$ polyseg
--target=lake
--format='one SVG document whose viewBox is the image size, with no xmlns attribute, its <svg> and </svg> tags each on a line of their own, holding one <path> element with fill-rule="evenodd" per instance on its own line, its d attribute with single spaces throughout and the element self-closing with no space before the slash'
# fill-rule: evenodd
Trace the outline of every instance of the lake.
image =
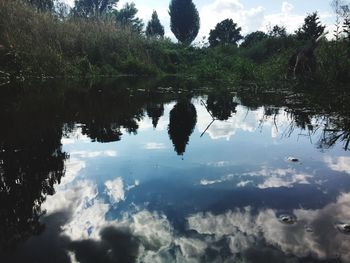
<svg viewBox="0 0 350 263">
<path fill-rule="evenodd" d="M 95 82 L 87 80 L 81 82 L 64 80 L 32 81 L 0 87 L 0 262 L 267 262 L 350 262 L 350 95 L 341 89 L 334 92 L 325 91 L 327 87 L 280 84 L 260 86 L 250 84 L 237 86 L 220 83 L 197 83 L 191 80 L 183 81 L 174 78 L 163 80 L 121 78 Z"/>
</svg>

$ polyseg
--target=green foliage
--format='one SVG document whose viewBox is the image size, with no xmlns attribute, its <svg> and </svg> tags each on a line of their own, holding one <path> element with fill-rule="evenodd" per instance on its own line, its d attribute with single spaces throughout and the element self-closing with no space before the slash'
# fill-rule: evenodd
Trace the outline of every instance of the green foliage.
<svg viewBox="0 0 350 263">
<path fill-rule="evenodd" d="M 200 21 L 199 14 L 192 0 L 171 0 L 169 8 L 169 14 L 171 19 L 170 24 L 171 30 L 174 34 L 178 41 L 186 45 L 190 45 L 198 34 L 200 26 Z"/>
<path fill-rule="evenodd" d="M 116 22 L 120 25 L 124 27 L 130 27 L 134 32 L 141 33 L 143 30 L 144 25 L 141 19 L 137 18 L 136 15 L 138 11 L 138 9 L 136 8 L 134 3 L 127 3 L 119 10 L 112 11 L 115 16 Z"/>
<path fill-rule="evenodd" d="M 225 19 L 216 25 L 215 29 L 211 30 L 210 33 L 209 38 L 209 42 L 211 47 L 216 46 L 220 44 L 225 44 L 223 45 L 230 44 L 237 45 L 237 42 L 243 38 L 241 34 L 240 35 L 241 29 L 241 27 L 237 27 L 237 26 L 236 22 L 235 24 L 232 19 Z"/>
<path fill-rule="evenodd" d="M 75 16 L 84 17 L 84 18 L 99 17 L 103 16 L 112 11 L 112 8 L 116 6 L 116 5 L 119 0 L 75 0 L 75 5 L 73 9 L 73 12 Z"/>
<path fill-rule="evenodd" d="M 132 75 L 160 75 L 167 74 L 184 76 L 195 81 L 202 80 L 230 82 L 270 82 L 278 80 L 285 80 L 290 67 L 290 61 L 298 51 L 307 49 L 306 41 L 298 39 L 294 36 L 286 34 L 286 29 L 276 26 L 267 34 L 257 31 L 246 36 L 241 46 L 237 47 L 236 42 L 240 35 L 240 29 L 232 21 L 227 20 L 229 26 L 220 27 L 221 22 L 217 28 L 223 37 L 217 38 L 223 45 L 213 45 L 209 48 L 205 46 L 201 47 L 185 46 L 160 37 L 146 37 L 131 27 L 133 22 L 140 24 L 135 19 L 135 7 L 131 4 L 125 10 L 134 10 L 130 12 L 122 12 L 121 21 L 125 21 L 125 26 L 120 23 L 116 23 L 112 12 L 98 19 L 63 15 L 59 16 L 53 12 L 39 12 L 33 6 L 23 3 L 23 0 L 0 0 L 0 78 L 4 76 L 14 76 L 17 80 L 29 76 L 65 76 L 94 77 L 99 75 L 110 76 L 123 74 Z M 340 82 L 345 83 L 349 82 L 350 62 L 350 51 L 349 42 L 344 39 L 336 41 L 322 40 L 315 50 L 316 70 L 302 80 L 309 78 L 334 87 Z M 154 12 L 153 21 L 159 21 Z M 156 32 L 149 29 L 147 35 Z"/>
<path fill-rule="evenodd" d="M 296 33 L 296 37 L 300 40 L 315 40 L 319 37 L 324 33 L 326 27 L 321 24 L 320 19 L 317 12 L 313 12 L 315 13 L 310 14 L 304 19 L 304 23 L 301 28 L 298 29 L 295 33 Z"/>
<path fill-rule="evenodd" d="M 241 47 L 247 48 L 257 44 L 263 40 L 267 39 L 268 37 L 269 36 L 265 33 L 261 31 L 256 31 L 249 34 L 244 37 L 244 41 L 241 45 Z"/>
<path fill-rule="evenodd" d="M 54 7 L 54 0 L 25 0 L 25 2 L 29 3 L 31 5 L 36 9 L 43 12 L 46 11 L 52 11 Z"/>
<path fill-rule="evenodd" d="M 270 30 L 269 28 L 268 34 L 270 37 L 275 38 L 282 38 L 287 36 L 286 28 L 284 26 L 280 26 L 277 25 L 273 26 Z"/>
<path fill-rule="evenodd" d="M 146 30 L 146 35 L 149 37 L 163 38 L 164 36 L 164 28 L 161 24 L 159 20 L 158 15 L 156 11 L 153 11 L 151 20 L 148 22 Z"/>
</svg>

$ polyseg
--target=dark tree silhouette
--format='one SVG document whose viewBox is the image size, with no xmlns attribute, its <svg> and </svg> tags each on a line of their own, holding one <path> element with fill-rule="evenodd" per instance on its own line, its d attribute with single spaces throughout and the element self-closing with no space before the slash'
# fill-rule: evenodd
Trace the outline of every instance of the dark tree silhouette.
<svg viewBox="0 0 350 263">
<path fill-rule="evenodd" d="M 178 155 L 183 155 L 186 149 L 186 146 L 188 143 L 190 135 L 192 134 L 197 121 L 197 115 L 196 110 L 194 106 L 191 102 L 187 100 L 183 100 L 178 102 L 170 112 L 170 121 L 168 129 L 168 133 L 173 143 L 174 148 Z"/>
<path fill-rule="evenodd" d="M 125 27 L 130 27 L 134 32 L 141 33 L 143 30 L 144 25 L 141 19 L 135 16 L 138 12 L 138 10 L 136 7 L 134 3 L 126 3 L 120 10 L 116 10 L 113 12 L 117 23 Z"/>
<path fill-rule="evenodd" d="M 149 37 L 163 38 L 164 36 L 164 28 L 161 24 L 159 20 L 158 15 L 156 11 L 153 11 L 151 20 L 148 23 L 146 29 L 146 35 Z"/>
<path fill-rule="evenodd" d="M 209 40 L 210 46 L 216 46 L 220 44 L 230 44 L 237 45 L 237 42 L 243 38 L 241 34 L 240 35 L 241 29 L 241 27 L 238 27 L 236 23 L 234 23 L 232 19 L 225 19 L 216 25 L 215 29 L 211 30 L 209 36 Z"/>
<path fill-rule="evenodd" d="M 287 32 L 285 27 L 283 26 L 275 25 L 275 26 L 271 28 L 268 32 L 269 37 L 276 38 L 286 37 L 287 36 Z"/>
<path fill-rule="evenodd" d="M 153 103 L 149 103 L 146 108 L 147 114 L 151 119 L 152 117 L 152 124 L 154 128 L 156 128 L 160 117 L 164 114 L 164 108 L 163 104 Z"/>
<path fill-rule="evenodd" d="M 119 0 L 75 0 L 75 5 L 73 9 L 73 14 L 77 16 L 88 18 L 93 17 L 98 17 L 108 13 L 112 11 L 112 8 L 116 6 L 116 5 Z"/>
<path fill-rule="evenodd" d="M 263 40 L 268 38 L 268 35 L 265 33 L 261 31 L 257 31 L 249 34 L 244 37 L 244 41 L 241 45 L 242 47 L 247 48 L 248 48 L 262 41 Z"/>
<path fill-rule="evenodd" d="M 190 45 L 198 34 L 200 26 L 200 21 L 199 14 L 192 0 L 172 0 L 169 7 L 170 23 L 171 30 L 174 34 L 178 41 L 186 45 Z"/>
<path fill-rule="evenodd" d="M 207 107 L 208 109 L 211 113 L 213 117 L 219 120 L 226 120 L 228 119 L 233 115 L 231 114 L 236 112 L 237 103 L 233 102 L 233 96 L 227 93 L 221 93 L 217 94 L 211 94 L 208 96 L 207 103 Z"/>
<path fill-rule="evenodd" d="M 325 26 L 321 25 L 320 19 L 317 12 L 314 12 L 306 17 L 304 20 L 304 23 L 301 28 L 300 28 L 296 31 L 296 35 L 298 39 L 303 40 L 315 40 L 323 34 L 325 30 Z"/>
<path fill-rule="evenodd" d="M 47 98 L 38 100 L 33 100 L 33 94 L 29 96 L 21 94 L 19 98 L 10 97 L 5 95 L 5 99 L 0 104 L 0 121 L 1 125 L 0 134 L 0 245 L 0 255 L 3 250 L 7 250 L 15 246 L 18 242 L 26 239 L 32 235 L 40 233 L 44 226 L 39 222 L 39 218 L 42 214 L 41 205 L 48 195 L 54 194 L 54 185 L 59 183 L 64 173 L 64 161 L 67 157 L 61 148 L 62 126 L 60 122 L 54 117 L 57 113 L 48 105 L 54 105 L 53 108 L 57 106 L 50 102 Z"/>
</svg>

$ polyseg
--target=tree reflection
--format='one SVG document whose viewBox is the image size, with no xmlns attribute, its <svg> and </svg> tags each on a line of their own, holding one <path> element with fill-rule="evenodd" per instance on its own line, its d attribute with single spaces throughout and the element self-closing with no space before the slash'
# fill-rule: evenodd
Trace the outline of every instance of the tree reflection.
<svg viewBox="0 0 350 263">
<path fill-rule="evenodd" d="M 183 155 L 186 149 L 186 145 L 188 144 L 190 135 L 192 134 L 197 121 L 197 115 L 196 110 L 193 104 L 189 100 L 185 99 L 178 102 L 170 112 L 170 121 L 168 129 L 168 133 L 170 138 L 173 142 L 174 148 L 178 155 Z"/>
<path fill-rule="evenodd" d="M 42 212 L 40 207 L 47 195 L 54 195 L 54 185 L 59 183 L 64 173 L 64 161 L 67 156 L 62 151 L 60 142 L 62 135 L 62 131 L 60 123 L 55 120 L 55 104 L 48 100 L 48 104 L 41 100 L 43 98 L 39 96 L 35 98 L 26 98 L 29 105 L 12 97 L 11 103 L 1 104 L 0 122 L 4 124 L 0 130 L 0 243 L 0 251 L 3 249 L 8 249 L 16 244 L 16 243 L 42 231 L 43 227 L 39 221 L 39 218 Z M 47 113 L 49 112 L 53 113 L 53 115 Z"/>
<path fill-rule="evenodd" d="M 233 95 L 230 94 L 226 92 L 223 92 L 219 93 L 211 94 L 208 96 L 207 103 L 207 108 L 211 113 L 213 117 L 217 119 L 222 121 L 227 120 L 232 116 L 232 113 L 236 113 L 236 108 L 238 104 L 237 103 L 233 101 Z"/>
<path fill-rule="evenodd" d="M 163 104 L 153 103 L 148 103 L 146 109 L 148 117 L 150 117 L 152 120 L 152 124 L 154 128 L 156 128 L 160 117 L 164 114 L 164 108 Z"/>
</svg>

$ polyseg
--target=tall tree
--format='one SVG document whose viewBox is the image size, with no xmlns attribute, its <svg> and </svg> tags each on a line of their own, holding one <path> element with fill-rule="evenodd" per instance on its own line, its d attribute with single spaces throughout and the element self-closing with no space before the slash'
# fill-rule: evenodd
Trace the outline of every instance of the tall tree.
<svg viewBox="0 0 350 263">
<path fill-rule="evenodd" d="M 325 26 L 321 25 L 320 19 L 317 12 L 308 15 L 304 20 L 304 24 L 296 31 L 296 35 L 298 39 L 303 40 L 314 40 L 316 39 L 323 34 L 325 30 Z"/>
<path fill-rule="evenodd" d="M 75 5 L 73 9 L 73 13 L 77 16 L 86 17 L 86 18 L 95 17 L 99 17 L 108 13 L 112 11 L 113 7 L 117 5 L 118 0 L 75 0 Z"/>
<path fill-rule="evenodd" d="M 275 25 L 275 26 L 268 31 L 268 35 L 273 38 L 287 37 L 285 36 L 287 36 L 286 27 L 282 26 Z"/>
<path fill-rule="evenodd" d="M 153 11 L 151 20 L 148 22 L 146 30 L 146 35 L 149 37 L 154 37 L 163 38 L 164 36 L 164 28 L 161 24 L 156 11 Z"/>
<path fill-rule="evenodd" d="M 195 108 L 193 104 L 189 100 L 185 99 L 178 102 L 177 103 L 170 112 L 170 119 L 168 128 L 168 132 L 169 136 L 173 143 L 174 148 L 178 155 L 183 155 L 186 149 L 187 143 L 188 145 L 190 135 L 192 134 L 197 121 L 197 113 Z"/>
<path fill-rule="evenodd" d="M 129 27 L 134 31 L 138 33 L 142 33 L 144 25 L 141 19 L 135 16 L 137 15 L 138 10 L 133 2 L 131 3 L 126 3 L 123 7 L 123 8 L 119 10 L 115 10 L 114 12 L 117 23 L 118 23 L 123 26 Z"/>
<path fill-rule="evenodd" d="M 261 31 L 257 31 L 249 34 L 244 37 L 244 41 L 241 46 L 246 48 L 250 47 L 259 42 L 263 40 L 268 38 L 268 35 L 265 33 Z"/>
<path fill-rule="evenodd" d="M 174 34 L 178 41 L 186 45 L 190 45 L 198 34 L 200 26 L 200 19 L 199 14 L 192 0 L 171 0 L 169 7 L 170 23 L 171 30 Z"/>
<path fill-rule="evenodd" d="M 210 46 L 216 46 L 220 44 L 232 44 L 237 45 L 237 42 L 243 38 L 241 34 L 240 35 L 241 29 L 241 27 L 238 27 L 236 23 L 234 23 L 232 19 L 225 19 L 216 25 L 215 29 L 211 30 L 209 36 L 209 40 Z"/>
</svg>

